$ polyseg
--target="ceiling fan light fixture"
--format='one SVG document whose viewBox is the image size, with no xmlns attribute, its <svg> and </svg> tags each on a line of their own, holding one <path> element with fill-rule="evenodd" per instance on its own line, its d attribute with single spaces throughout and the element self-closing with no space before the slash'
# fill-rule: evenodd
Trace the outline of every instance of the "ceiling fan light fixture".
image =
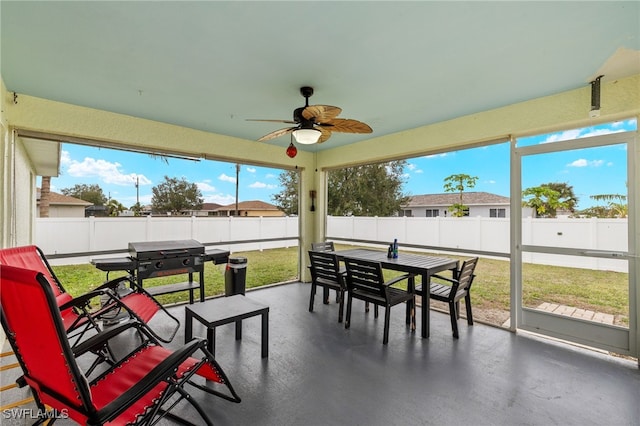
<svg viewBox="0 0 640 426">
<path fill-rule="evenodd" d="M 305 144 L 313 144 L 317 143 L 321 136 L 321 131 L 314 129 L 307 129 L 304 128 L 293 131 L 293 135 L 298 143 Z"/>
</svg>

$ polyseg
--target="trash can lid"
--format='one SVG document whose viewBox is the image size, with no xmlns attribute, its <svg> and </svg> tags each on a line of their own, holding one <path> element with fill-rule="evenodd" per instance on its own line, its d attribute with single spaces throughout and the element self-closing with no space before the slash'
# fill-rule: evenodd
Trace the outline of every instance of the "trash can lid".
<svg viewBox="0 0 640 426">
<path fill-rule="evenodd" d="M 243 264 L 247 263 L 247 258 L 245 257 L 229 257 L 229 260 L 228 260 L 230 264 Z"/>
</svg>

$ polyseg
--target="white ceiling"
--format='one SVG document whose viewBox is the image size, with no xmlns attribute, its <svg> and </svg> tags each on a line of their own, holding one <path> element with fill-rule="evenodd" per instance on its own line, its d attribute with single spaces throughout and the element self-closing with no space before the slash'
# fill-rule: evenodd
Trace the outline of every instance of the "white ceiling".
<svg viewBox="0 0 640 426">
<path fill-rule="evenodd" d="M 334 105 L 344 109 L 340 117 L 366 121 L 374 130 L 373 135 L 334 134 L 326 143 L 301 149 L 326 149 L 577 88 L 586 88 L 594 77 L 608 70 L 603 81 L 640 72 L 640 2 L 564 2 L 437 2 L 297 1 L 293 2 L 241 1 L 114 2 L 110 1 L 41 2 L 1 0 L 1 73 L 8 91 L 150 119 L 251 140 L 287 125 L 245 121 L 250 118 L 291 119 L 292 111 L 305 103 L 298 90 L 304 84 L 316 88 L 310 103 Z M 290 140 L 286 136 L 266 143 L 286 146 Z"/>
</svg>

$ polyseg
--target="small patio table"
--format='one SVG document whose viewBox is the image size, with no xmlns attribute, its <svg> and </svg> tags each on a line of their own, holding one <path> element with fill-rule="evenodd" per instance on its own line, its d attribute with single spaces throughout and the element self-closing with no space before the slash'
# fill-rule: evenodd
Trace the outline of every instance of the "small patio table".
<svg viewBox="0 0 640 426">
<path fill-rule="evenodd" d="M 269 306 L 264 305 L 253 300 L 243 295 L 232 295 L 234 296 L 216 298 L 186 306 L 185 311 L 185 343 L 191 341 L 193 333 L 192 326 L 194 318 L 204 325 L 207 329 L 207 348 L 215 357 L 215 330 L 217 326 L 228 324 L 235 322 L 236 334 L 236 340 L 242 339 L 242 320 L 254 316 L 261 315 L 262 334 L 261 337 L 261 356 L 264 358 L 268 356 L 268 330 Z"/>
<path fill-rule="evenodd" d="M 423 338 L 428 338 L 430 333 L 430 280 L 432 275 L 447 270 L 456 268 L 458 264 L 457 260 L 443 257 L 423 255 L 419 254 L 410 254 L 400 253 L 397 258 L 387 258 L 387 251 L 376 250 L 372 249 L 350 249 L 346 250 L 339 250 L 334 252 L 340 260 L 346 257 L 380 262 L 382 268 L 420 275 L 422 278 L 422 284 L 423 290 L 421 298 L 421 334 Z"/>
</svg>

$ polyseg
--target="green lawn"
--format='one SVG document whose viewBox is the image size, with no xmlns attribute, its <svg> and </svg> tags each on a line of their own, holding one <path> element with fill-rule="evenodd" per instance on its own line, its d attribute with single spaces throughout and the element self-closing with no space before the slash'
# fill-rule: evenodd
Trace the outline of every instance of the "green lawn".
<svg viewBox="0 0 640 426">
<path fill-rule="evenodd" d="M 526 264 L 523 271 L 524 286 L 523 297 L 525 306 L 534 307 L 545 301 L 615 315 L 617 324 L 628 324 L 628 274 L 622 273 L 542 265 Z M 489 312 L 502 311 L 508 313 L 510 304 L 509 261 L 482 258 L 476 269 L 476 277 L 472 290 L 472 301 L 474 312 L 478 312 L 480 318 L 483 310 Z M 247 270 L 247 289 L 297 279 L 297 247 L 290 248 L 233 253 L 233 256 L 243 256 L 248 259 Z M 105 281 L 105 273 L 88 264 L 79 265 L 55 266 L 54 270 L 68 292 L 76 296 L 98 286 Z M 205 294 L 210 296 L 224 293 L 224 274 L 226 265 L 214 265 L 210 262 L 205 265 Z M 186 275 L 174 276 L 145 280 L 144 287 L 180 282 L 186 280 Z M 188 301 L 187 291 L 157 297 L 164 304 Z M 116 273 L 110 273 L 110 279 L 120 276 Z M 351 246 L 337 246 L 336 249 L 351 248 Z M 395 275 L 392 271 L 388 271 L 389 278 Z"/>
</svg>

